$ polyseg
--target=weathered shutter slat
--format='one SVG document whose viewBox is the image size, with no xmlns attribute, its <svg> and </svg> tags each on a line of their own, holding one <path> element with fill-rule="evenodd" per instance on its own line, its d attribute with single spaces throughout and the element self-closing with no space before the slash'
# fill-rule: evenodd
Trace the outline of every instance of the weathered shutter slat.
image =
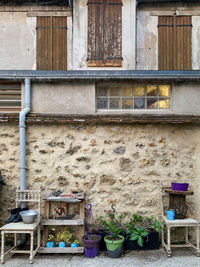
<svg viewBox="0 0 200 267">
<path fill-rule="evenodd" d="M 105 58 L 105 66 L 112 66 L 121 67 L 122 65 L 122 1 L 120 0 L 107 0 L 106 9 L 105 16 L 106 14 L 105 24 L 106 22 L 105 27 L 106 29 L 104 35 L 105 33 L 105 42 L 104 40 L 105 52 L 104 56 Z"/>
<path fill-rule="evenodd" d="M 103 2 L 103 0 L 90 0 L 88 3 L 88 66 L 92 67 L 95 66 L 102 66 L 103 64 L 104 45 L 102 44 L 104 43 L 103 26 L 104 21 L 103 14 L 104 7 Z"/>
<path fill-rule="evenodd" d="M 51 21 L 51 17 L 37 17 L 37 69 L 40 70 L 51 70 L 52 68 L 52 35 L 51 26 L 52 28 Z"/>
<path fill-rule="evenodd" d="M 175 52 L 176 50 L 175 56 L 175 60 L 174 69 L 177 70 L 190 70 L 192 67 L 191 58 L 192 54 L 191 47 L 191 16 L 179 16 L 175 17 Z"/>
<path fill-rule="evenodd" d="M 158 68 L 161 70 L 168 70 L 173 69 L 174 65 L 173 60 L 174 62 L 173 56 L 174 58 L 173 49 L 174 37 L 174 33 L 173 28 L 174 30 L 174 24 L 173 17 L 164 16 L 162 17 L 158 17 Z"/>
<path fill-rule="evenodd" d="M 53 17 L 53 21 L 52 26 L 53 27 L 52 32 L 53 32 L 52 37 L 53 37 L 52 42 L 53 65 L 52 68 L 54 70 L 67 70 L 67 17 Z"/>
<path fill-rule="evenodd" d="M 0 86 L 0 112 L 19 112 L 21 109 L 21 85 L 18 83 L 14 83 L 10 82 L 12 83 L 1 83 Z"/>
</svg>

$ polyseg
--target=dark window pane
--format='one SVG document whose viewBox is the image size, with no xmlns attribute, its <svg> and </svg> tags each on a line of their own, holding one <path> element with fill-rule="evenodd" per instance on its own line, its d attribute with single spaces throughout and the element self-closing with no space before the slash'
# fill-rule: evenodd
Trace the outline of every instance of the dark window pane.
<svg viewBox="0 0 200 267">
<path fill-rule="evenodd" d="M 123 99 L 122 102 L 122 109 L 132 109 L 132 99 Z"/>
<path fill-rule="evenodd" d="M 111 88 L 110 89 L 110 96 L 120 96 L 120 87 L 113 87 Z"/>
<path fill-rule="evenodd" d="M 137 109 L 144 109 L 145 107 L 145 99 L 143 98 L 135 98 L 134 103 L 134 108 Z"/>
<path fill-rule="evenodd" d="M 107 109 L 108 107 L 108 99 L 104 98 L 98 98 L 97 101 L 97 109 Z"/>
<path fill-rule="evenodd" d="M 149 109 L 153 109 L 158 108 L 157 101 L 158 103 L 158 99 L 156 98 L 148 98 L 147 101 L 147 108 Z"/>
<path fill-rule="evenodd" d="M 118 98 L 110 98 L 110 109 L 119 109 L 120 107 L 120 99 Z"/>
<path fill-rule="evenodd" d="M 107 88 L 99 87 L 97 90 L 97 96 L 107 96 L 107 93 L 108 89 Z"/>
</svg>

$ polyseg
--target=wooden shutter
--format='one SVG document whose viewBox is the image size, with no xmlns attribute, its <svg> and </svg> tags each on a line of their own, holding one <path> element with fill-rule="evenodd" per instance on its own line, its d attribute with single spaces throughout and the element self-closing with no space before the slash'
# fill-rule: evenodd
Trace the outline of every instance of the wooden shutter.
<svg viewBox="0 0 200 267">
<path fill-rule="evenodd" d="M 161 70 L 190 70 L 192 67 L 191 59 L 192 55 L 191 46 L 191 30 L 192 26 L 191 21 L 191 16 L 168 16 L 164 17 L 159 17 L 158 20 L 158 68 Z"/>
<path fill-rule="evenodd" d="M 50 17 L 37 17 L 37 69 L 40 70 L 52 70 L 52 18 Z"/>
<path fill-rule="evenodd" d="M 177 70 L 191 70 L 192 66 L 191 58 L 192 56 L 191 43 L 191 33 L 192 25 L 191 16 L 179 16 L 175 17 L 175 28 L 174 43 L 175 49 L 174 47 L 175 52 L 175 56 L 174 69 Z"/>
<path fill-rule="evenodd" d="M 21 108 L 21 84 L 19 83 L 10 82 L 6 82 L 4 83 L 0 83 L 0 112 L 20 112 Z"/>
<path fill-rule="evenodd" d="M 89 0 L 88 3 L 88 66 L 91 67 L 118 66 L 122 66 L 122 0 Z"/>
<path fill-rule="evenodd" d="M 105 66 L 118 66 L 118 67 L 122 66 L 122 1 L 120 0 L 107 0 L 105 16 L 105 31 L 104 35 L 105 35 L 104 41 L 105 51 L 104 58 L 105 56 Z"/>
<path fill-rule="evenodd" d="M 37 17 L 37 70 L 67 70 L 67 17 Z"/>
<path fill-rule="evenodd" d="M 53 46 L 52 44 L 53 52 L 53 70 L 66 70 L 67 68 L 67 18 L 65 17 L 53 17 Z"/>
<path fill-rule="evenodd" d="M 169 16 L 170 17 L 167 16 L 163 17 L 158 17 L 158 68 L 161 70 L 170 70 L 174 69 L 174 18 Z"/>
</svg>

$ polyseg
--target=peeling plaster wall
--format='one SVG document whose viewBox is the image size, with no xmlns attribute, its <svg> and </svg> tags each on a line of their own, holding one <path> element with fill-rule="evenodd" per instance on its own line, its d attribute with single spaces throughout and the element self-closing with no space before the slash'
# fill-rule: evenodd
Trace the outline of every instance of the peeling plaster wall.
<svg viewBox="0 0 200 267">
<path fill-rule="evenodd" d="M 150 16 L 150 12 L 148 11 L 138 11 L 137 14 L 137 48 L 136 55 L 137 53 L 136 68 L 138 70 L 157 70 L 158 68 L 158 31 L 157 27 L 158 21 L 158 17 L 156 16 Z"/>
<path fill-rule="evenodd" d="M 101 69 L 117 69 L 115 70 L 124 69 L 135 69 L 135 11 L 136 13 L 135 7 L 136 5 L 135 0 L 129 0 L 123 1 L 122 14 L 122 46 L 123 66 L 120 68 L 107 68 L 109 67 L 103 68 L 87 68 L 87 27 L 88 21 L 87 8 L 87 0 L 78 0 L 74 2 L 74 20 L 73 43 L 73 69 L 78 70 L 92 69 L 92 70 L 96 69 L 100 70 Z"/>
<path fill-rule="evenodd" d="M 200 16 L 193 16 L 192 19 L 192 25 L 193 23 L 192 32 L 192 66 L 193 70 L 199 70 L 200 68 Z"/>
<path fill-rule="evenodd" d="M 27 17 L 27 12 L 1 12 L 0 15 L 0 56 L 1 54 L 0 61 L 0 70 L 34 70 L 36 67 L 36 18 L 32 17 Z"/>
<path fill-rule="evenodd" d="M 86 204 L 89 200 L 93 205 L 94 218 L 102 215 L 110 209 L 110 204 L 116 203 L 118 212 L 128 211 L 126 213 L 140 212 L 144 214 L 160 214 L 161 210 L 160 189 L 160 181 L 165 185 L 170 185 L 170 181 L 189 182 L 194 191 L 194 196 L 188 196 L 187 199 L 189 204 L 188 215 L 196 217 L 200 216 L 199 202 L 200 198 L 200 185 L 199 181 L 200 171 L 200 145 L 199 140 L 200 128 L 192 125 L 183 126 L 139 125 L 114 125 L 100 125 L 96 126 L 82 125 L 71 125 L 27 126 L 27 184 L 29 188 L 35 189 L 42 188 L 42 195 L 59 189 L 65 192 L 82 191 L 86 194 Z M 0 223 L 8 216 L 8 210 L 15 205 L 15 189 L 19 182 L 19 130 L 17 125 L 12 125 L 1 124 L 0 139 L 0 159 L 2 174 L 7 183 L 1 193 Z"/>
</svg>

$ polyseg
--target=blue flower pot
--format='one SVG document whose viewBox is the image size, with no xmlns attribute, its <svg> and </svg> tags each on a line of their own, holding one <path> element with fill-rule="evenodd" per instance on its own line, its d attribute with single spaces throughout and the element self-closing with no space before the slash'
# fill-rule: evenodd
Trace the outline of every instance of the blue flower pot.
<svg viewBox="0 0 200 267">
<path fill-rule="evenodd" d="M 78 247 L 78 244 L 76 243 L 71 243 L 71 247 L 74 248 L 74 247 Z"/>
<path fill-rule="evenodd" d="M 175 210 L 167 210 L 167 216 L 169 220 L 175 220 Z"/>
<path fill-rule="evenodd" d="M 46 245 L 47 248 L 53 248 L 54 246 L 54 242 L 53 241 L 51 242 L 47 242 Z"/>
<path fill-rule="evenodd" d="M 66 242 L 59 242 L 58 244 L 58 248 L 59 247 L 63 248 L 66 247 Z"/>
</svg>

